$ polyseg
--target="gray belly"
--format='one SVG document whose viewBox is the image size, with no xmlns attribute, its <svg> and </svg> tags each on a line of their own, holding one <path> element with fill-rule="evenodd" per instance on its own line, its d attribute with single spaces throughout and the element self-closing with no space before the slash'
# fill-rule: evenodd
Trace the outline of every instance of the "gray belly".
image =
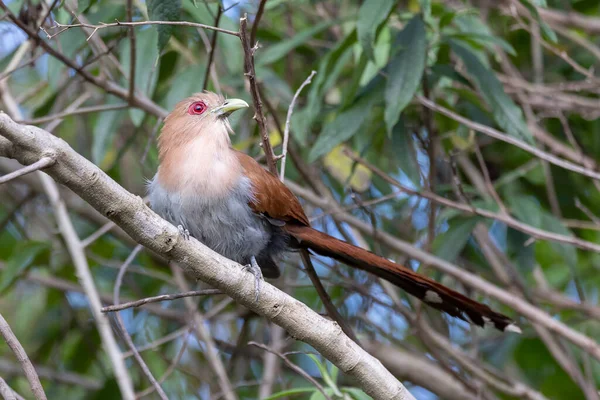
<svg viewBox="0 0 600 400">
<path fill-rule="evenodd" d="M 164 218 L 176 226 L 180 225 L 189 230 L 190 235 L 194 237 L 215 251 L 226 257 L 243 264 L 248 264 L 251 256 L 258 257 L 268 246 L 272 236 L 273 228 L 266 219 L 253 213 L 248 204 L 251 199 L 251 187 L 248 178 L 242 178 L 231 193 L 227 196 L 222 198 L 207 198 L 198 193 L 193 196 L 167 192 L 158 182 L 156 176 L 149 184 L 149 196 L 152 209 Z"/>
</svg>

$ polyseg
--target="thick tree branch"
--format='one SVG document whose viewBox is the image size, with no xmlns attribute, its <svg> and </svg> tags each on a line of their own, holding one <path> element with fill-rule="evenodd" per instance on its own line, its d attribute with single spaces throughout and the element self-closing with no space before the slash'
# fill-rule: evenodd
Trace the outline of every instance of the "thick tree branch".
<svg viewBox="0 0 600 400">
<path fill-rule="evenodd" d="M 311 345 L 345 373 L 356 380 L 357 384 L 368 394 L 376 399 L 414 399 L 404 387 L 380 362 L 362 349 L 344 334 L 338 325 L 321 317 L 305 305 L 265 282 L 258 302 L 254 296 L 254 282 L 242 266 L 219 255 L 194 239 L 184 240 L 174 226 L 168 223 L 147 207 L 139 196 L 134 196 L 119 185 L 97 167 L 78 154 L 62 140 L 36 127 L 18 125 L 5 114 L 0 113 L 0 134 L 13 143 L 13 156 L 20 162 L 26 165 L 35 162 L 48 152 L 56 153 L 58 162 L 46 170 L 48 174 L 75 192 L 100 212 L 111 219 L 139 243 L 179 264 L 186 272 L 231 296 L 237 302 L 286 329 L 292 336 Z"/>
</svg>

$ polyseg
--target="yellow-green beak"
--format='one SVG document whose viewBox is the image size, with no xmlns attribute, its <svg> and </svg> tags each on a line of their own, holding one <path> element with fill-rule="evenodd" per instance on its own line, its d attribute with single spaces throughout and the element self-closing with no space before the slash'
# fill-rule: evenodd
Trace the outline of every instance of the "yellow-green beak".
<svg viewBox="0 0 600 400">
<path fill-rule="evenodd" d="M 240 109 L 249 107 L 248 103 L 243 100 L 239 99 L 228 99 L 223 102 L 223 104 L 215 108 L 213 111 L 218 116 L 222 116 L 226 117 L 235 111 Z"/>
</svg>

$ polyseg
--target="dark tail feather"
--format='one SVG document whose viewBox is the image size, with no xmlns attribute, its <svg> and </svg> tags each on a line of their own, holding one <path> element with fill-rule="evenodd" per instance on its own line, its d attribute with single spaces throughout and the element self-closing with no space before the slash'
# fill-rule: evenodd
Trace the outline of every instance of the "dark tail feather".
<svg viewBox="0 0 600 400">
<path fill-rule="evenodd" d="M 472 300 L 467 297 L 409 269 L 361 248 L 352 245 L 306 226 L 300 226 L 286 225 L 285 230 L 298 241 L 300 247 L 310 249 L 318 254 L 332 258 L 351 266 L 367 271 L 392 283 L 431 306 L 448 314 L 483 327 L 487 324 L 491 324 L 500 331 L 512 331 L 520 333 L 520 329 L 513 322 L 510 318 L 494 311 L 487 306 Z"/>
</svg>

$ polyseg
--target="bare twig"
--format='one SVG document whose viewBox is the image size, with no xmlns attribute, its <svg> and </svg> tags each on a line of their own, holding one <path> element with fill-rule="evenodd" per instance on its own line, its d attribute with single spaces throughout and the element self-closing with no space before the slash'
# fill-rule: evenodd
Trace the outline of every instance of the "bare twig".
<svg viewBox="0 0 600 400">
<path fill-rule="evenodd" d="M 260 0 L 260 2 L 253 24 L 251 31 L 250 40 L 250 42 L 253 46 L 255 42 L 256 44 L 256 37 L 258 29 L 259 24 L 261 20 L 267 0 Z"/>
<path fill-rule="evenodd" d="M 281 375 L 281 367 L 278 356 L 270 352 L 265 352 L 263 359 L 263 371 L 258 392 L 258 398 L 264 399 L 272 395 L 274 384 Z M 281 351 L 284 346 L 285 331 L 275 324 L 270 324 L 269 330 L 271 334 L 270 347 L 276 351 Z"/>
<path fill-rule="evenodd" d="M 282 152 L 280 157 L 281 161 L 280 172 L 280 180 L 283 182 L 285 179 L 285 174 L 286 158 L 288 149 L 288 145 L 290 132 L 290 125 L 294 107 L 296 101 L 304 87 L 311 83 L 312 79 L 317 72 L 314 69 L 311 73 L 300 86 L 297 90 L 293 97 L 288 109 L 285 125 L 282 147 Z"/>
<path fill-rule="evenodd" d="M 281 358 L 288 367 L 297 373 L 308 381 L 316 387 L 323 395 L 326 399 L 331 400 L 331 398 L 325 391 L 324 387 L 317 381 L 311 376 L 307 373 L 301 368 L 294 364 L 286 355 L 275 350 L 263 344 L 251 341 L 247 344 L 255 346 L 276 355 Z"/>
<path fill-rule="evenodd" d="M 212 30 L 235 36 L 239 36 L 239 32 L 232 31 L 208 25 L 183 21 L 149 21 L 127 22 L 120 22 L 118 21 L 114 23 L 102 23 L 98 25 L 86 24 L 82 23 L 78 24 L 63 24 L 57 23 L 56 28 L 61 28 L 58 32 L 51 34 L 46 33 L 48 39 L 51 39 L 64 32 L 70 29 L 80 27 L 93 29 L 92 33 L 88 38 L 88 40 L 99 30 L 112 27 L 132 27 L 154 25 L 163 25 L 182 26 L 206 29 Z"/>
<path fill-rule="evenodd" d="M 173 300 L 187 297 L 191 297 L 222 294 L 221 290 L 213 289 L 206 289 L 202 290 L 198 290 L 166 295 L 162 295 L 146 298 L 117 305 L 107 306 L 102 308 L 102 312 L 106 313 L 111 312 L 120 311 L 128 308 L 139 307 L 146 304 L 150 303 Z"/>
<path fill-rule="evenodd" d="M 244 67 L 245 75 L 248 79 L 255 109 L 254 119 L 256 120 L 259 127 L 262 142 L 263 150 L 265 154 L 267 165 L 270 172 L 277 176 L 277 168 L 275 162 L 275 156 L 270 142 L 266 125 L 266 119 L 263 112 L 261 99 L 256 78 L 256 73 L 254 65 L 254 53 L 257 48 L 249 41 L 247 29 L 247 17 L 245 14 L 240 20 L 240 27 L 239 36 L 241 41 L 244 54 Z"/>
<path fill-rule="evenodd" d="M 454 201 L 425 190 L 417 191 L 402 184 L 385 173 L 362 158 L 357 156 L 351 152 L 345 152 L 346 155 L 355 161 L 363 165 L 388 182 L 408 194 L 422 197 L 443 205 L 469 213 L 500 221 L 535 238 L 570 244 L 583 249 L 596 252 L 600 252 L 600 245 L 576 237 L 553 233 L 527 224 L 517 220 L 509 215 L 501 214 Z"/>
<path fill-rule="evenodd" d="M 54 164 L 56 161 L 54 157 L 49 157 L 47 156 L 28 166 L 22 168 L 9 174 L 0 177 L 0 184 L 8 182 L 11 180 L 27 174 L 33 172 L 46 168 Z"/>
<path fill-rule="evenodd" d="M 10 387 L 2 377 L 0 377 L 0 396 L 5 400 L 17 400 L 16 395 L 16 393 Z"/>
<path fill-rule="evenodd" d="M 385 232 L 379 231 L 378 238 L 380 242 L 396 251 L 423 262 L 425 262 L 439 270 L 450 275 L 466 285 L 483 292 L 509 306 L 526 317 L 547 327 L 583 349 L 600 361 L 600 346 L 595 341 L 554 318 L 546 312 L 515 296 L 511 293 L 466 270 L 426 252 L 411 244 Z M 287 186 L 310 203 L 326 209 L 332 209 L 330 201 L 292 182 L 288 182 Z M 333 214 L 337 220 L 347 223 L 363 233 L 372 234 L 372 225 L 342 211 Z"/>
<path fill-rule="evenodd" d="M 194 327 L 188 327 L 185 338 L 183 339 L 181 347 L 178 353 L 171 363 L 167 369 L 159 379 L 158 382 L 163 383 L 172 373 L 178 365 L 186 350 L 189 342 L 189 337 Z M 135 396 L 138 398 L 143 398 L 154 392 L 156 390 L 156 386 L 153 385 L 140 392 Z"/>
<path fill-rule="evenodd" d="M 214 31 L 211 39 L 210 46 L 209 56 L 205 73 L 203 84 L 203 90 L 206 90 L 208 85 L 208 78 L 210 73 L 211 73 L 214 56 L 216 52 L 216 43 L 217 39 L 218 31 Z M 218 8 L 217 13 L 215 17 L 214 24 L 215 27 L 218 27 L 223 11 L 222 7 L 219 4 Z"/>
<path fill-rule="evenodd" d="M 36 372 L 40 378 L 45 379 L 59 383 L 74 386 L 92 391 L 96 391 L 100 389 L 104 386 L 104 382 L 81 374 L 69 371 L 61 371 L 53 367 L 42 365 L 34 365 Z M 1 357 L 0 359 L 0 372 L 6 376 L 12 376 L 21 373 L 21 369 L 19 365 Z"/>
<path fill-rule="evenodd" d="M 300 250 L 301 257 L 305 266 L 305 271 L 313 284 L 330 318 L 337 322 L 345 333 L 360 346 L 360 342 L 349 325 L 338 311 L 324 287 L 317 274 L 312 264 L 308 250 Z"/>
<path fill-rule="evenodd" d="M 113 228 L 115 227 L 115 224 L 111 221 L 109 221 L 101 227 L 95 232 L 83 240 L 81 241 L 81 245 L 84 249 L 90 245 Z"/>
<path fill-rule="evenodd" d="M 156 380 L 136 348 L 130 336 L 120 315 L 121 314 L 115 313 L 115 319 L 123 337 L 128 346 L 133 353 L 136 360 L 140 366 L 144 374 L 155 388 L 159 396 L 163 400 L 168 400 L 167 396 L 160 385 Z M 120 290 L 123 278 L 128 267 L 143 248 L 140 244 L 136 246 L 122 265 L 116 278 L 113 293 L 113 302 L 116 307 L 119 304 Z"/>
<path fill-rule="evenodd" d="M 80 281 L 89 302 L 91 311 L 101 338 L 103 346 L 112 364 L 115 376 L 123 398 L 127 400 L 133 400 L 134 396 L 133 386 L 108 321 L 100 311 L 101 303 L 82 247 L 65 205 L 60 195 L 57 184 L 46 174 L 36 171 L 35 173 L 53 209 L 58 227 L 77 272 L 77 276 Z M 5 104 L 15 104 L 4 80 L 0 91 Z M 20 49 L 27 49 L 36 40 L 40 42 L 37 37 L 31 37 L 32 40 L 23 43 L 9 64 L 13 63 L 18 56 L 22 57 Z M 23 24 L 8 10 L 3 2 L 0 2 L 0 7 L 9 13 L 9 18 L 24 29 L 30 30 L 30 28 Z M 88 98 L 88 93 L 83 93 L 71 106 L 67 107 L 67 111 L 72 111 Z M 19 108 L 15 106 L 8 108 L 15 118 L 22 119 L 22 115 Z M 62 120 L 54 120 L 47 129 L 53 130 Z M 49 153 L 57 154 L 46 148 L 41 159 Z"/>
<path fill-rule="evenodd" d="M 600 181 L 600 173 L 580 166 L 545 152 L 535 147 L 490 127 L 473 121 L 459 115 L 450 110 L 431 101 L 421 96 L 416 96 L 417 100 L 422 104 L 429 108 L 454 120 L 476 131 L 487 135 L 498 140 L 511 144 L 524 150 L 543 160 L 560 167 Z"/>
<path fill-rule="evenodd" d="M 69 116 L 100 112 L 111 111 L 123 109 L 130 107 L 130 105 L 126 104 L 118 104 L 114 105 L 102 105 L 78 108 L 74 110 L 70 111 L 66 111 L 42 117 L 29 120 L 17 121 L 25 124 L 39 124 L 43 123 L 50 122 L 57 119 L 62 119 Z"/>
<path fill-rule="evenodd" d="M 196 334 L 198 340 L 203 341 L 206 347 L 205 354 L 209 364 L 213 371 L 217 375 L 217 379 L 224 397 L 228 400 L 237 400 L 237 396 L 230 381 L 225 368 L 217 350 L 212 336 L 205 324 L 206 319 L 199 311 L 195 303 L 189 297 L 185 297 L 184 302 L 189 313 L 193 318 L 193 328 Z M 180 289 L 187 292 L 189 289 L 182 270 L 172 265 L 170 265 L 176 282 Z"/>
<path fill-rule="evenodd" d="M 9 347 L 15 355 L 26 377 L 32 391 L 36 399 L 41 400 L 47 400 L 46 395 L 40 382 L 36 371 L 28 357 L 24 349 L 12 331 L 9 325 L 2 315 L 0 313 L 0 333 L 3 337 Z"/>
<path fill-rule="evenodd" d="M 135 86 L 136 64 L 136 39 L 135 30 L 132 25 L 129 30 L 128 34 L 130 41 L 130 60 L 129 83 L 129 105 L 133 104 L 133 102 L 135 95 Z M 126 16 L 129 23 L 133 22 L 132 21 L 133 9 L 133 0 L 127 0 L 126 5 Z"/>
</svg>

